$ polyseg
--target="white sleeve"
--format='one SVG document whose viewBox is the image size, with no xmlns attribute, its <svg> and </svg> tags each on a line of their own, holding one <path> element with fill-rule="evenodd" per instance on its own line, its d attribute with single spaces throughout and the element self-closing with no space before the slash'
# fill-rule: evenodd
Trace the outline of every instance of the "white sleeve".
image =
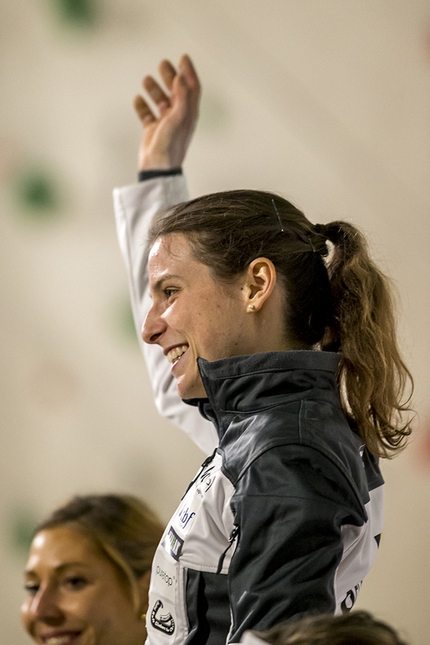
<svg viewBox="0 0 430 645">
<path fill-rule="evenodd" d="M 169 364 L 158 345 L 148 345 L 142 341 L 140 331 L 147 312 L 150 306 L 146 268 L 147 260 L 145 252 L 147 233 L 151 220 L 156 213 L 188 199 L 186 183 L 183 175 L 175 175 L 146 180 L 139 183 L 121 188 L 115 188 L 113 193 L 117 233 L 120 247 L 127 270 L 132 310 L 140 346 L 144 356 L 152 385 L 156 406 L 161 415 L 165 416 L 186 433 L 205 454 L 210 454 L 219 442 L 214 425 L 200 415 L 198 409 L 183 402 L 177 393 L 175 379 L 171 376 Z"/>
</svg>

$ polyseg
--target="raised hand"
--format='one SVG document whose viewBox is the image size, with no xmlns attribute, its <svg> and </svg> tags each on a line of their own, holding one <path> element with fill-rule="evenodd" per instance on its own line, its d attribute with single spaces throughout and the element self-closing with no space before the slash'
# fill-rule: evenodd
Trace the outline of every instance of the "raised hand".
<svg viewBox="0 0 430 645">
<path fill-rule="evenodd" d="M 138 170 L 161 169 L 167 169 L 181 166 L 197 123 L 200 94 L 200 83 L 192 62 L 188 55 L 183 55 L 180 59 L 177 71 L 169 60 L 163 60 L 159 65 L 159 72 L 166 90 L 151 76 L 145 76 L 142 83 L 144 89 L 155 105 L 157 113 L 140 94 L 134 98 L 134 107 L 143 126 L 143 132 L 138 155 Z"/>
</svg>

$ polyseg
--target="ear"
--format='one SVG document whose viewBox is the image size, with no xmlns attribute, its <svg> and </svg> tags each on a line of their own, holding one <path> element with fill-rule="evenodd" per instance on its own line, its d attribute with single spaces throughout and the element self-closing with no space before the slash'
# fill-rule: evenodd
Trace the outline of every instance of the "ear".
<svg viewBox="0 0 430 645">
<path fill-rule="evenodd" d="M 245 284 L 244 289 L 246 296 L 246 304 L 248 312 L 254 312 L 261 309 L 273 291 L 277 281 L 277 273 L 273 262 L 267 258 L 260 257 L 253 260 L 248 267 L 245 278 Z"/>
</svg>

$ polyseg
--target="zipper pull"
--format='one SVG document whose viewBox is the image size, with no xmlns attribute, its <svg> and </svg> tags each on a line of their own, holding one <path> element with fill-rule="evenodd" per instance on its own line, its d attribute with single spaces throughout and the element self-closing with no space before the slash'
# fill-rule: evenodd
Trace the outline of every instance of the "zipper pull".
<svg viewBox="0 0 430 645">
<path fill-rule="evenodd" d="M 224 552 L 220 556 L 217 569 L 216 574 L 220 574 L 221 572 L 225 557 L 228 551 L 231 547 L 237 536 L 239 532 L 239 527 L 235 525 L 229 537 L 228 543 L 229 541 L 229 543 L 227 547 Z"/>
<path fill-rule="evenodd" d="M 197 480 L 200 476 L 207 465 L 212 462 L 216 454 L 217 450 L 217 448 L 215 448 L 215 449 L 211 455 L 206 458 L 205 459 L 201 465 L 200 469 L 196 476 L 190 483 L 181 499 L 181 501 L 183 500 L 192 486 Z"/>
</svg>

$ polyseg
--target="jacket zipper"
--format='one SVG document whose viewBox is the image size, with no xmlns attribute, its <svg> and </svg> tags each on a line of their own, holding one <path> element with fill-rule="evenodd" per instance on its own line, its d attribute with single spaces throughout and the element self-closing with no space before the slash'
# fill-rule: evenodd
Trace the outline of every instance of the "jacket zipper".
<svg viewBox="0 0 430 645">
<path fill-rule="evenodd" d="M 181 502 L 187 494 L 190 489 L 200 476 L 206 467 L 208 465 L 212 462 L 216 454 L 217 450 L 216 447 L 214 451 L 214 452 L 204 460 L 199 471 L 195 477 L 190 483 L 181 499 Z"/>
<path fill-rule="evenodd" d="M 219 559 L 218 565 L 217 569 L 216 574 L 220 574 L 221 573 L 223 564 L 227 553 L 231 547 L 237 536 L 239 532 L 239 528 L 238 526 L 234 526 L 233 530 L 232 530 L 228 541 L 229 543 L 227 547 L 221 555 Z"/>
</svg>

